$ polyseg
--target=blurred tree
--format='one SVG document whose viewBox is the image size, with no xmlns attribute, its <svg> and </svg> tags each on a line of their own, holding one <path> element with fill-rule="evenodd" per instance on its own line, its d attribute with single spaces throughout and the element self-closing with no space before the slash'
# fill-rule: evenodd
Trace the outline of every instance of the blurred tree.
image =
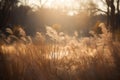
<svg viewBox="0 0 120 80">
<path fill-rule="evenodd" d="M 87 9 L 89 12 L 90 16 L 94 16 L 92 15 L 96 14 L 98 6 L 97 4 L 92 1 L 94 0 L 90 0 L 88 3 L 88 5 Z"/>
<path fill-rule="evenodd" d="M 12 20 L 11 19 L 10 23 L 15 25 L 19 25 L 23 26 L 27 34 L 29 34 L 29 35 L 33 33 L 35 28 L 35 22 L 37 21 L 35 15 L 37 15 L 33 12 L 35 11 L 32 11 L 32 8 L 26 5 L 20 5 L 20 6 L 15 8 L 13 11 L 12 16 L 11 14 Z"/>
<path fill-rule="evenodd" d="M 116 24 L 116 25 L 119 29 L 120 27 L 120 8 L 119 10 L 120 5 L 118 4 L 120 4 L 120 0 L 117 0 L 117 10 L 116 19 L 117 17 Z"/>
<path fill-rule="evenodd" d="M 112 31 L 113 35 L 113 36 L 114 41 L 116 37 L 114 36 L 118 35 L 115 33 L 118 31 L 120 31 L 120 8 L 119 10 L 120 4 L 119 6 L 120 1 L 118 0 L 101 0 L 104 4 L 105 5 L 107 6 L 107 12 L 106 10 L 107 16 L 107 26 L 109 26 L 111 31 Z"/>
<path fill-rule="evenodd" d="M 15 7 L 16 7 L 18 2 L 20 1 L 18 0 L 0 0 L 0 28 L 1 28 L 7 25 L 10 18 L 11 13 L 14 8 Z"/>
<path fill-rule="evenodd" d="M 116 30 L 120 29 L 120 22 L 119 24 L 120 18 L 120 8 L 119 10 L 120 4 L 119 6 L 120 1 L 118 0 L 101 0 L 104 4 L 105 5 L 107 6 L 107 11 L 103 11 L 102 9 L 98 9 L 98 10 L 103 12 L 107 14 L 107 25 L 110 26 L 112 32 L 115 33 Z"/>
<path fill-rule="evenodd" d="M 107 10 L 108 16 L 109 21 L 108 19 L 109 23 L 107 24 L 111 26 L 112 33 L 113 32 L 114 34 L 116 30 L 119 29 L 120 29 L 119 27 L 120 25 L 119 20 L 120 22 L 120 15 L 119 10 L 120 12 L 119 7 L 120 6 L 119 3 L 120 3 L 119 0 L 106 0 L 106 1 L 108 8 Z M 115 5 L 116 3 L 116 7 Z"/>
<path fill-rule="evenodd" d="M 40 8 L 43 8 L 46 3 L 48 0 L 39 0 L 40 4 Z"/>
<path fill-rule="evenodd" d="M 15 7 L 12 14 L 11 13 L 12 20 L 9 22 L 12 24 L 25 26 L 27 22 L 27 19 L 30 12 L 32 13 L 32 8 L 31 8 L 28 6 L 20 5 L 19 7 Z M 29 15 L 29 17 L 30 17 L 30 16 Z"/>
</svg>

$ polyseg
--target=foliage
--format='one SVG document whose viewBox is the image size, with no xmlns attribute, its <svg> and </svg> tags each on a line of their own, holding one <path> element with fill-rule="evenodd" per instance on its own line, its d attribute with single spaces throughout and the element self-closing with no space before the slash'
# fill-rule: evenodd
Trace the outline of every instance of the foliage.
<svg viewBox="0 0 120 80">
<path fill-rule="evenodd" d="M 5 27 L 8 23 L 10 19 L 11 14 L 14 8 L 16 7 L 19 0 L 0 0 L 0 28 L 3 28 L 4 25 Z"/>
</svg>

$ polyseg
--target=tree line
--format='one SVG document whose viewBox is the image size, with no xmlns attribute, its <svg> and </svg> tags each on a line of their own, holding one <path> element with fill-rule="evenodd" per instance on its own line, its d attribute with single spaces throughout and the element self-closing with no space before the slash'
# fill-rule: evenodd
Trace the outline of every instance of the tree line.
<svg viewBox="0 0 120 80">
<path fill-rule="evenodd" d="M 40 10 L 39 11 L 35 13 L 33 11 L 32 13 L 32 8 L 31 8 L 28 6 L 18 6 L 18 2 L 19 3 L 21 2 L 18 0 L 0 0 L 0 28 L 2 29 L 9 24 L 21 24 L 19 25 L 27 26 L 27 29 L 31 31 L 34 30 L 34 27 L 30 27 L 32 28 L 31 30 L 29 26 L 32 25 L 30 26 L 34 25 L 32 24 L 27 25 L 29 19 L 28 16 L 28 12 L 30 12 L 31 10 L 31 14 L 32 14 L 36 15 L 35 14 L 39 15 L 40 14 L 36 14 L 43 11 L 45 10 L 43 10 L 45 2 L 44 4 L 42 4 L 42 0 L 40 0 L 40 8 L 39 8 Z M 120 11 L 119 7 L 120 7 L 119 5 L 120 1 L 118 0 L 100 0 L 105 4 L 103 5 L 107 5 L 107 11 L 104 11 L 100 9 L 97 9 L 97 6 L 94 4 L 90 4 L 90 7 L 88 8 L 92 15 L 95 12 L 100 11 L 105 12 L 105 13 L 107 16 L 107 25 L 110 26 L 111 26 L 111 31 L 113 31 L 113 33 L 120 28 Z M 44 26 L 45 22 L 41 19 L 39 22 L 41 23 L 41 26 Z M 33 19 L 34 19 L 34 16 L 30 17 Z M 43 16 L 40 16 L 40 17 L 44 19 Z M 33 22 L 32 20 L 31 22 Z M 19 19 L 20 18 L 22 19 Z"/>
</svg>

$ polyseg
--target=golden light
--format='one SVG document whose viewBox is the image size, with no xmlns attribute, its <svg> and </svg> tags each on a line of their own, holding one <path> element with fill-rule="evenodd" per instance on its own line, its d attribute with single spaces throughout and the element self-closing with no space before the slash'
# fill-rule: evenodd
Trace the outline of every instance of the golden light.
<svg viewBox="0 0 120 80">
<path fill-rule="evenodd" d="M 79 0 L 41 0 L 41 3 L 40 0 L 26 0 L 27 2 L 26 3 L 31 6 L 33 7 L 37 5 L 37 6 L 41 6 L 41 5 L 47 8 L 51 8 L 60 10 L 61 11 L 66 11 L 68 14 L 69 15 L 71 16 L 77 13 L 77 11 L 82 10 L 84 10 L 87 5 L 87 3 L 90 3 L 88 2 L 92 1 L 96 4 L 97 4 L 99 9 L 105 10 L 105 8 L 106 8 L 104 4 L 99 0 L 95 1 L 97 0 L 90 0 L 91 1 L 88 0 L 83 0 L 85 1 Z M 25 0 L 20 0 L 23 1 Z"/>
<path fill-rule="evenodd" d="M 41 4 L 44 4 L 45 7 L 58 8 L 74 8 L 79 6 L 78 2 L 74 0 L 41 0 Z M 34 5 L 32 4 L 40 5 L 40 0 L 28 0 L 29 5 Z"/>
<path fill-rule="evenodd" d="M 39 3 L 40 5 L 39 0 L 28 0 L 27 2 L 29 3 L 27 4 L 31 6 L 32 5 L 39 5 Z"/>
<path fill-rule="evenodd" d="M 77 8 L 80 7 L 80 5 L 83 5 L 85 3 L 89 2 L 89 0 L 84 0 L 83 2 L 82 0 L 41 0 L 41 3 L 44 4 L 44 6 L 48 6 L 48 7 L 56 7 L 57 6 L 57 7 L 69 7 L 69 8 Z M 40 0 L 21 0 L 22 2 L 26 2 L 27 4 L 29 4 L 29 5 L 33 5 L 33 4 L 40 5 Z M 100 6 L 104 6 L 103 3 L 101 2 L 101 0 L 98 0 L 96 1 L 96 0 L 92 0 L 94 2 Z M 91 1 L 91 0 L 90 0 Z"/>
</svg>

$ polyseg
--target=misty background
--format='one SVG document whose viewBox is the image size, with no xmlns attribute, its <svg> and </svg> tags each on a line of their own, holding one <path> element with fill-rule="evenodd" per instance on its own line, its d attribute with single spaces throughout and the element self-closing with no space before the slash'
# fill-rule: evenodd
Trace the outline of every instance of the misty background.
<svg viewBox="0 0 120 80">
<path fill-rule="evenodd" d="M 114 32 L 119 29 L 120 23 L 119 24 L 120 19 L 119 6 L 119 0 L 87 0 L 83 1 L 79 0 L 66 0 L 66 4 L 64 0 L 23 0 L 0 0 L 0 26 L 2 29 L 6 27 L 7 26 L 12 26 L 19 25 L 23 27 L 27 34 L 27 35 L 31 35 L 34 36 L 37 31 L 39 31 L 43 33 L 45 33 L 45 28 L 47 25 L 51 26 L 58 31 L 62 31 L 68 34 L 73 35 L 71 34 L 75 31 L 78 31 L 78 33 L 83 35 L 84 36 L 89 36 L 89 34 L 88 34 L 90 30 L 95 30 L 100 22 L 104 22 L 111 30 L 115 30 L 113 32 Z"/>
</svg>

